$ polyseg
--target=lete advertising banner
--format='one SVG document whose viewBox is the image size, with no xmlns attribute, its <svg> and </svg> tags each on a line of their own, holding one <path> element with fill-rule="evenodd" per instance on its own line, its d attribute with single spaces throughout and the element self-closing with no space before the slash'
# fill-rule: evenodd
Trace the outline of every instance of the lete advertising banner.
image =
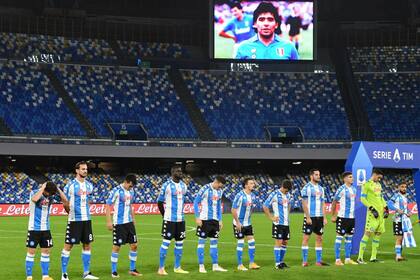
<svg viewBox="0 0 420 280">
<path fill-rule="evenodd" d="M 13 216 L 29 216 L 29 204 L 0 204 L 0 217 Z M 158 208 L 157 204 L 151 203 L 144 204 L 133 204 L 133 209 L 136 215 L 160 214 Z M 105 204 L 92 204 L 90 207 L 90 211 L 92 215 L 105 215 Z M 56 216 L 63 216 L 67 215 L 63 208 L 62 204 L 53 204 L 50 211 L 51 215 Z M 184 214 L 194 214 L 194 208 L 192 203 L 186 203 L 184 206 Z M 408 206 L 409 210 L 416 215 L 418 212 L 417 203 L 409 203 Z M 331 212 L 331 203 L 326 203 L 325 205 L 327 213 Z"/>
</svg>

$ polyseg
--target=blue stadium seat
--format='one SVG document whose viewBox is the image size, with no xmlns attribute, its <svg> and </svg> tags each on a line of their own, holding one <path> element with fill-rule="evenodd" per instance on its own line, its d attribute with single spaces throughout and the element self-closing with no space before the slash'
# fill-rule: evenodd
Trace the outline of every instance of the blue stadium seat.
<svg viewBox="0 0 420 280">
<path fill-rule="evenodd" d="M 382 46 L 378 47 L 354 47 L 348 48 L 353 71 L 359 72 L 388 71 L 391 69 L 395 69 L 399 71 L 414 71 L 420 69 L 420 47 L 416 46 Z"/>
<path fill-rule="evenodd" d="M 30 191 L 38 188 L 38 184 L 27 175 L 23 173 L 2 172 L 0 182 L 0 203 L 28 203 Z M 245 174 L 224 174 L 227 182 L 224 188 L 224 198 L 232 202 L 236 194 L 242 190 L 242 182 L 244 178 L 249 177 L 254 178 L 256 182 L 255 193 L 257 197 L 256 208 L 261 211 L 263 203 L 268 196 L 270 192 L 278 188 L 270 176 L 262 173 L 252 174 L 243 173 Z M 137 174 L 138 185 L 134 187 L 135 197 L 135 203 L 155 203 L 161 189 L 162 184 L 171 178 L 165 174 Z M 391 173 L 386 174 L 382 183 L 384 196 L 386 200 L 390 199 L 396 191 L 396 187 L 399 183 L 404 181 L 408 183 L 407 194 L 408 202 L 415 202 L 416 199 L 412 175 L 403 173 Z M 95 203 L 104 203 L 111 189 L 119 185 L 123 178 L 116 179 L 106 174 L 99 174 L 91 173 L 87 179 L 94 184 L 94 192 L 91 199 Z M 288 174 L 286 177 L 291 180 L 293 185 L 292 196 L 292 203 L 293 209 L 301 209 L 301 204 L 300 191 L 309 179 L 307 175 L 301 174 Z M 339 174 L 337 173 L 326 173 L 321 176 L 322 179 L 320 184 L 325 188 L 326 202 L 332 202 L 333 197 L 338 187 L 342 185 Z M 68 181 L 74 178 L 73 174 L 49 172 L 44 175 L 54 182 L 62 189 Z M 201 187 L 192 177 L 186 176 L 185 181 L 188 187 L 188 191 L 185 200 L 186 203 L 192 203 L 197 193 Z M 209 175 L 212 181 L 216 175 Z"/>
<path fill-rule="evenodd" d="M 118 44 L 122 52 L 127 54 L 132 57 L 141 58 L 149 57 L 172 58 L 188 58 L 189 54 L 187 50 L 179 44 L 175 43 L 154 43 L 126 41 L 117 41 Z"/>
<path fill-rule="evenodd" d="M 0 117 L 4 119 L 7 124 L 14 134 L 29 135 L 54 135 L 85 136 L 86 132 L 81 127 L 79 123 L 52 87 L 48 78 L 35 66 L 27 64 L 23 62 L 8 62 L 6 63 L 0 63 Z"/>
<path fill-rule="evenodd" d="M 106 67 L 100 67 L 61 65 L 52 67 L 57 76 L 61 79 L 64 86 L 75 103 L 94 126 L 100 136 L 109 137 L 111 133 L 106 124 L 110 122 L 142 123 L 147 130 L 149 138 L 169 139 L 174 138 L 190 139 L 197 138 L 197 134 L 189 118 L 187 113 L 176 94 L 166 71 L 155 69 L 141 69 Z"/>
<path fill-rule="evenodd" d="M 97 39 L 72 39 L 58 36 L 38 35 L 7 33 L 0 33 L 0 57 L 7 58 L 14 58 L 23 59 L 29 56 L 45 54 L 52 54 L 60 57 L 61 62 L 79 62 L 105 64 L 106 63 L 113 63 L 117 61 L 117 58 L 113 50 L 105 40 Z"/>
<path fill-rule="evenodd" d="M 287 73 L 237 73 L 194 71 L 184 71 L 183 75 L 189 89 L 209 125 L 218 139 L 263 140 L 265 135 L 264 126 L 271 125 L 297 126 L 302 128 L 306 140 L 349 140 L 350 136 L 346 114 L 337 83 L 335 74 L 314 74 L 307 73 L 303 74 Z"/>
<path fill-rule="evenodd" d="M 375 139 L 380 140 L 416 140 L 420 139 L 420 119 L 419 115 L 420 109 L 420 73 L 377 73 L 373 74 L 365 73 L 358 73 L 356 77 L 363 100 L 364 105 L 369 117 L 369 121 L 373 131 Z"/>
</svg>

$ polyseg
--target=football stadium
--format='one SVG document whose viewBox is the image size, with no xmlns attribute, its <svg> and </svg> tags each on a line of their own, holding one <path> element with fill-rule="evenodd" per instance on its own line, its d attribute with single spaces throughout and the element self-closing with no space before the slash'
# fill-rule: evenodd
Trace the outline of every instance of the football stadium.
<svg viewBox="0 0 420 280">
<path fill-rule="evenodd" d="M 0 2 L 0 279 L 52 280 L 97 279 L 343 279 L 419 279 L 420 249 L 420 217 L 418 211 L 420 184 L 420 2 L 416 0 L 385 1 L 265 0 L 54 0 L 43 1 L 16 0 Z"/>
</svg>

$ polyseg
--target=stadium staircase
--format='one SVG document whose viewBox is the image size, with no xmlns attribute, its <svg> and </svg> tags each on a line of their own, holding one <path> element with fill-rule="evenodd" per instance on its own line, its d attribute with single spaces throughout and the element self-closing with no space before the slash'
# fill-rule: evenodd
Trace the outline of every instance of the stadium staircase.
<svg viewBox="0 0 420 280">
<path fill-rule="evenodd" d="M 206 141 L 214 141 L 215 137 L 213 133 L 208 125 L 190 93 L 189 92 L 180 72 L 178 69 L 173 69 L 169 70 L 169 76 L 173 83 L 176 92 L 180 98 L 180 100 L 184 106 L 198 134 L 200 139 Z"/>
<path fill-rule="evenodd" d="M 41 70 L 50 80 L 52 85 L 60 97 L 62 98 L 66 105 L 76 118 L 79 122 L 83 129 L 86 131 L 89 138 L 98 138 L 98 135 L 94 128 L 87 119 L 82 113 L 73 101 L 53 71 L 47 67 L 42 67 Z"/>
<path fill-rule="evenodd" d="M 8 136 L 12 136 L 12 132 L 8 126 L 6 124 L 3 119 L 4 118 L 0 118 L 0 135 Z"/>
<path fill-rule="evenodd" d="M 369 122 L 367 112 L 364 110 L 363 101 L 357 85 L 356 84 L 346 48 L 343 44 L 337 43 L 338 45 L 331 49 L 331 56 L 335 65 L 338 84 L 342 95 L 346 112 L 348 118 L 351 135 L 353 140 L 373 140 L 373 132 Z"/>
</svg>

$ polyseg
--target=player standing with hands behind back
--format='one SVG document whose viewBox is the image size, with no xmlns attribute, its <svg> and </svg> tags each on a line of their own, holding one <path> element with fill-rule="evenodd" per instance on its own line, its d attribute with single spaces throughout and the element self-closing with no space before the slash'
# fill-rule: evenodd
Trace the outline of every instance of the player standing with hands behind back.
<svg viewBox="0 0 420 280">
<path fill-rule="evenodd" d="M 175 250 L 174 248 L 175 259 L 174 272 L 180 274 L 188 274 L 189 272 L 182 269 L 181 266 L 181 261 L 183 250 L 183 241 L 186 236 L 185 224 L 183 208 L 184 208 L 184 198 L 187 191 L 187 185 L 182 180 L 183 173 L 182 172 L 181 166 L 176 165 L 171 168 L 171 179 L 164 183 L 158 198 L 158 208 L 163 217 L 162 231 L 161 235 L 163 238 L 162 244 L 160 248 L 160 260 L 158 272 L 159 275 L 167 275 L 165 268 L 165 262 L 167 254 L 167 251 L 172 239 L 175 239 Z M 164 203 L 166 204 L 166 208 L 164 208 Z"/>
<path fill-rule="evenodd" d="M 283 269 L 288 267 L 284 261 L 284 257 L 286 253 L 288 240 L 290 239 L 289 216 L 291 208 L 291 196 L 289 192 L 292 188 L 292 184 L 290 180 L 284 180 L 282 183 L 281 188 L 270 193 L 269 197 L 268 197 L 264 203 L 263 209 L 266 215 L 272 222 L 272 236 L 275 240 L 274 252 L 276 269 Z M 273 210 L 273 215 L 269 211 L 270 206 Z"/>
<path fill-rule="evenodd" d="M 305 267 L 309 266 L 308 261 L 308 243 L 312 233 L 315 233 L 316 237 L 315 245 L 316 255 L 316 266 L 328 266 L 328 264 L 322 261 L 322 244 L 323 240 L 322 236 L 324 227 L 327 223 L 325 209 L 324 205 L 325 195 L 323 187 L 319 185 L 320 179 L 320 171 L 316 169 L 309 170 L 310 180 L 303 188 L 301 192 L 302 202 L 304 213 L 303 233 L 302 248 L 302 255 L 303 261 L 302 266 Z"/>
<path fill-rule="evenodd" d="M 353 237 L 355 226 L 355 206 L 357 190 L 353 185 L 353 176 L 351 172 L 344 172 L 342 175 L 344 183 L 336 192 L 333 200 L 331 209 L 332 215 L 331 221 L 336 224 L 336 233 L 335 250 L 336 260 L 335 264 L 338 266 L 342 266 L 343 264 L 340 258 L 341 243 L 344 237 L 345 239 L 345 264 L 357 265 L 357 262 L 351 260 L 352 239 Z M 336 208 L 338 202 L 340 206 L 337 218 Z"/>
<path fill-rule="evenodd" d="M 82 242 L 83 279 L 100 279 L 97 277 L 93 276 L 90 271 L 91 251 L 91 244 L 94 240 L 93 236 L 91 218 L 89 206 L 90 200 L 90 196 L 93 191 L 93 185 L 86 180 L 88 173 L 88 167 L 87 162 L 77 162 L 75 166 L 76 178 L 67 183 L 63 191 L 69 202 L 70 209 L 68 219 L 65 242 L 61 257 L 62 265 L 62 280 L 67 280 L 69 279 L 67 271 L 70 257 L 70 252 L 75 244 Z"/>
<path fill-rule="evenodd" d="M 251 178 L 246 178 L 243 182 L 243 190 L 236 195 L 233 201 L 232 207 L 231 211 L 233 216 L 233 225 L 234 235 L 237 240 L 237 257 L 238 265 L 237 269 L 240 271 L 245 271 L 249 270 L 243 265 L 242 257 L 245 240 L 243 239 L 246 237 L 248 241 L 249 265 L 249 269 L 259 269 L 260 267 L 255 262 L 255 242 L 253 228 L 251 222 L 251 217 L 252 209 L 254 206 L 256 198 L 252 192 L 255 187 L 255 181 Z"/>
<path fill-rule="evenodd" d="M 122 245 L 129 243 L 130 245 L 130 250 L 129 254 L 130 264 L 129 274 L 132 276 L 143 276 L 136 270 L 137 252 L 137 238 L 135 226 L 135 218 L 132 209 L 132 203 L 134 199 L 134 192 L 132 189 L 137 183 L 136 175 L 132 174 L 128 174 L 125 178 L 122 184 L 112 189 L 106 202 L 106 211 L 107 225 L 108 229 L 113 231 L 113 243 L 111 259 L 112 278 L 119 278 L 119 274 L 117 272 L 117 267 L 119 252 Z M 111 206 L 114 206 L 113 218 L 111 222 Z"/>
</svg>

